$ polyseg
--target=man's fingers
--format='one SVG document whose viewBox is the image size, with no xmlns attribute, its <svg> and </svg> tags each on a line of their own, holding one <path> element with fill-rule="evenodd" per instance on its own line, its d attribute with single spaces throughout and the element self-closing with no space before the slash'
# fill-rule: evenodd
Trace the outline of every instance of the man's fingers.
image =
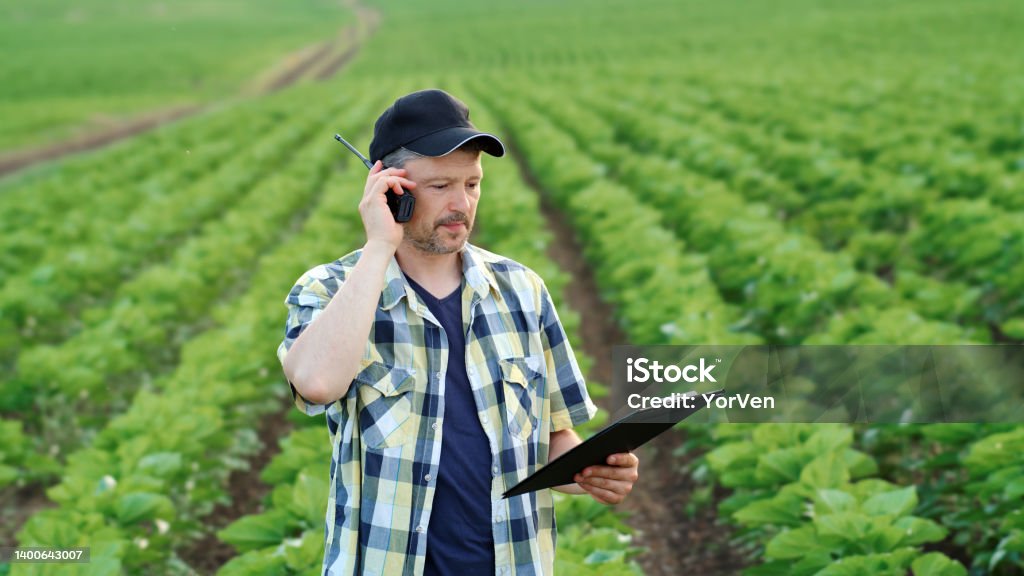
<svg viewBox="0 0 1024 576">
<path fill-rule="evenodd" d="M 416 183 L 415 182 L 406 178 L 397 176 L 389 177 L 389 187 L 399 193 L 401 193 L 401 188 L 411 189 L 416 187 Z"/>
<path fill-rule="evenodd" d="M 606 489 L 586 484 L 582 484 L 581 486 L 598 501 L 604 504 L 617 504 L 623 500 L 624 496 Z"/>
<path fill-rule="evenodd" d="M 398 195 L 402 194 L 401 188 L 412 190 L 416 187 L 416 182 L 403 177 L 394 175 L 384 175 L 367 188 L 366 195 L 367 197 L 379 195 L 389 189 L 393 189 Z"/>
<path fill-rule="evenodd" d="M 628 494 L 632 491 L 633 483 L 628 481 L 616 480 L 599 477 L 592 477 L 590 478 L 584 478 L 580 485 L 585 487 L 589 485 L 597 488 L 601 488 L 615 493 L 624 496 Z"/>
<path fill-rule="evenodd" d="M 632 467 L 604 466 L 591 466 L 582 471 L 583 477 L 602 477 L 606 478 L 633 482 L 637 480 L 638 476 L 637 469 Z"/>
<path fill-rule="evenodd" d="M 609 465 L 630 467 L 639 465 L 639 460 L 637 456 L 631 452 L 623 453 L 613 454 L 609 456 L 607 461 Z"/>
</svg>

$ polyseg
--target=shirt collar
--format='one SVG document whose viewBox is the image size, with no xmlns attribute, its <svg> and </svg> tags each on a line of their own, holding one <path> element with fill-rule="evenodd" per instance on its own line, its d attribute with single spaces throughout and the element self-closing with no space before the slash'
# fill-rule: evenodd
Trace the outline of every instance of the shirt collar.
<svg viewBox="0 0 1024 576">
<path fill-rule="evenodd" d="M 476 247 L 467 242 L 462 253 L 463 274 L 467 287 L 472 291 L 474 303 L 487 297 L 492 290 L 496 296 L 501 297 L 494 274 L 483 261 Z M 382 294 L 380 307 L 384 310 L 388 310 L 395 306 L 404 296 L 411 301 L 415 301 L 412 288 L 408 283 L 394 255 L 393 254 L 385 272 L 385 286 Z"/>
</svg>

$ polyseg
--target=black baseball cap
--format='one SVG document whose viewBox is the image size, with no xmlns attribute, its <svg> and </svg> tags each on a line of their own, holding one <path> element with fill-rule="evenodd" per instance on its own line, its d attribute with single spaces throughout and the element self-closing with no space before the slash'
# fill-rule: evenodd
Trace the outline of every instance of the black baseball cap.
<svg viewBox="0 0 1024 576">
<path fill-rule="evenodd" d="M 374 129 L 374 136 L 369 149 L 371 162 L 375 162 L 402 146 L 424 156 L 436 157 L 446 155 L 471 140 L 481 139 L 484 152 L 496 157 L 502 157 L 505 151 L 502 142 L 494 135 L 478 131 L 470 121 L 468 107 L 458 99 L 439 89 L 430 89 L 411 93 L 398 99 L 377 119 Z"/>
</svg>

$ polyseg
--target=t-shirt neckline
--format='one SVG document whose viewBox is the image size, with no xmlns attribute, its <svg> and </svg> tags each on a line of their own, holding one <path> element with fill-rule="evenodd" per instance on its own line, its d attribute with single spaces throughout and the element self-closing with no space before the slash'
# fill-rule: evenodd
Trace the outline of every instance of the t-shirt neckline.
<svg viewBox="0 0 1024 576">
<path fill-rule="evenodd" d="M 462 281 L 460 285 L 454 289 L 452 293 L 442 298 L 439 298 L 435 296 L 428 290 L 416 282 L 410 277 L 403 273 L 406 279 L 421 297 L 428 297 L 436 303 L 442 304 L 451 299 L 462 291 Z"/>
</svg>

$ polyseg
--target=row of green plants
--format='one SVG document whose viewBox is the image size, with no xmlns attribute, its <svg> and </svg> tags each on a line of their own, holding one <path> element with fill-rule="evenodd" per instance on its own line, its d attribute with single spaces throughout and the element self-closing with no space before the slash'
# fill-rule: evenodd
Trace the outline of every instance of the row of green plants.
<svg viewBox="0 0 1024 576">
<path fill-rule="evenodd" d="M 1019 170 L 1018 160 L 1024 147 L 1024 135 L 1021 131 L 1020 98 L 1008 93 L 1000 96 L 969 91 L 951 91 L 946 87 L 916 89 L 912 98 L 891 88 L 870 93 L 867 86 L 849 96 L 831 86 L 804 86 L 798 97 L 780 87 L 730 86 L 713 86 L 714 95 L 707 94 L 698 102 L 712 112 L 721 114 L 737 123 L 763 125 L 790 141 L 819 143 L 852 158 L 895 172 L 920 176 L 945 194 L 960 195 L 1020 185 L 1020 179 L 1011 173 Z M 1022 201 L 1008 195 L 1000 197 L 1010 206 L 1023 207 Z M 964 111 L 984 107 L 988 114 L 971 114 Z"/>
<path fill-rule="evenodd" d="M 236 151 L 222 163 L 203 164 L 209 170 L 194 174 L 189 168 L 190 161 L 183 156 L 157 178 L 175 180 L 178 166 L 185 169 L 186 175 L 170 190 L 158 185 L 159 194 L 147 198 L 145 182 L 141 188 L 129 186 L 116 188 L 118 196 L 133 199 L 138 207 L 97 229 L 95 234 L 70 247 L 62 243 L 49 244 L 46 253 L 36 256 L 36 266 L 8 280 L 0 291 L 0 338 L 5 343 L 0 361 L 10 363 L 19 350 L 36 343 L 57 341 L 77 331 L 82 326 L 70 320 L 85 307 L 110 304 L 112 288 L 141 270 L 166 258 L 180 248 L 181 242 L 201 229 L 204 224 L 216 221 L 278 167 L 292 158 L 298 145 L 312 135 L 321 116 L 310 106 L 290 125 L 279 122 L 285 107 L 280 106 L 255 122 L 256 131 L 225 129 L 235 140 Z M 106 211 L 105 203 L 97 203 L 75 210 L 82 217 Z M 101 162 L 96 170 L 115 170 Z M 217 148 L 229 147 L 221 142 Z"/>
<path fill-rule="evenodd" d="M 1020 96 L 1012 91 L 1001 91 L 990 83 L 973 90 L 958 89 L 956 82 L 964 80 L 931 76 L 928 82 L 916 82 L 913 86 L 899 85 L 890 78 L 853 77 L 835 74 L 805 82 L 792 78 L 699 74 L 687 71 L 673 77 L 661 75 L 651 76 L 648 70 L 636 70 L 628 79 L 650 85 L 655 92 L 667 88 L 683 90 L 690 99 L 709 111 L 740 123 L 756 124 L 793 141 L 820 141 L 836 148 L 846 155 L 871 163 L 883 153 L 899 154 L 901 147 L 927 143 L 934 154 L 930 160 L 940 157 L 967 159 L 971 154 L 986 157 L 1001 157 L 1011 169 L 1024 141 L 1020 132 Z M 976 109 L 986 109 L 987 115 L 971 114 Z"/>
<path fill-rule="evenodd" d="M 906 569 L 932 574 L 970 574 L 980 576 L 1005 576 L 1024 570 L 1024 488 L 1024 460 L 1020 457 L 1024 430 L 1017 424 L 858 425 L 728 425 L 691 429 L 694 443 L 711 451 L 692 465 L 706 482 L 728 487 L 732 494 L 719 505 L 720 516 L 740 529 L 734 545 L 765 561 L 751 570 L 749 574 L 906 574 Z M 922 566 L 906 546 L 923 543 L 934 559 Z M 825 564 L 852 553 L 861 558 L 843 566 Z M 941 551 L 957 561 L 952 564 L 934 555 Z"/>
<path fill-rule="evenodd" d="M 913 477 L 904 469 L 899 484 L 868 477 L 878 475 L 878 465 L 870 454 L 849 450 L 854 430 L 848 426 L 794 426 L 764 425 L 764 435 L 776 434 L 773 441 L 782 454 L 774 455 L 767 447 L 750 442 L 748 435 L 731 444 L 727 431 L 744 429 L 725 424 L 717 429 L 714 441 L 705 442 L 705 448 L 721 445 L 723 451 L 714 454 L 716 474 L 733 465 L 735 475 L 722 483 L 735 491 L 721 511 L 727 517 L 750 504 L 751 508 L 740 515 L 747 544 L 755 548 L 776 542 L 760 552 L 768 562 L 752 570 L 751 574 L 788 574 L 792 573 L 821 574 L 907 574 L 966 574 L 963 565 L 931 549 L 951 533 L 941 520 L 920 509 Z M 604 171 L 576 157 L 575 142 L 538 118 L 538 113 L 511 99 L 500 105 L 511 131 L 527 152 L 536 151 L 529 164 L 543 184 L 549 182 L 554 194 L 577 199 L 568 212 L 577 224 L 590 205 L 601 205 L 616 218 L 634 221 L 634 212 L 627 188 L 612 187 L 605 197 L 589 196 L 586 187 L 575 183 Z M 979 550 L 974 558 L 1007 562 L 1015 552 L 1018 525 L 1009 520 L 991 531 L 999 540 L 987 551 Z M 649 247 L 619 240 L 609 243 L 633 252 L 632 261 L 640 260 L 636 255 L 652 253 Z M 757 517 L 761 507 L 788 511 L 787 523 L 775 524 L 777 519 Z M 752 496 L 740 489 L 745 481 L 771 482 L 769 487 L 754 483 L 760 491 Z M 1004 477 L 988 484 L 1005 499 L 1007 490 Z M 875 337 L 896 337 L 896 329 L 874 326 Z M 648 224 L 630 229 L 632 237 L 641 236 L 652 227 Z M 590 258 L 597 269 L 609 256 L 599 252 Z M 701 443 L 700 427 L 688 427 L 697 444 Z M 921 332 L 932 342 L 943 335 L 925 329 Z M 596 124 L 575 120 L 570 124 L 594 130 Z M 584 225 L 576 228 L 589 243 L 601 243 L 588 236 Z M 805 441 L 817 433 L 810 445 L 802 446 L 796 437 L 802 433 Z M 731 460 L 730 451 L 739 451 L 748 458 Z M 818 506 L 819 513 L 800 517 L 803 510 L 813 510 Z M 1005 474 L 1019 474 L 1020 469 L 1009 466 Z M 598 159 L 620 157 L 615 150 Z M 610 278 L 599 276 L 605 292 Z M 892 458 L 894 453 L 880 451 L 880 457 Z M 970 504 L 962 501 L 960 510 L 971 510 Z M 758 465 L 758 457 L 768 457 L 767 464 Z M 602 141 L 592 133 L 585 141 Z M 827 341 L 828 335 L 816 334 L 818 341 Z M 961 526 L 979 526 L 962 519 Z M 755 471 L 769 478 L 753 478 Z M 766 502 L 779 493 L 779 501 Z M 620 304 L 620 313 L 629 314 Z"/>
<path fill-rule="evenodd" d="M 845 249 L 854 256 L 859 268 L 893 275 L 897 288 L 912 298 L 924 300 L 936 319 L 984 325 L 999 324 L 1004 332 L 1017 333 L 1024 318 L 1024 300 L 1020 296 L 1020 277 L 1024 277 L 1024 259 L 1009 247 L 1024 244 L 1024 229 L 1019 221 L 1024 188 L 1004 189 L 981 183 L 976 194 L 960 194 L 916 176 L 865 166 L 857 160 L 840 157 L 818 143 L 793 143 L 764 132 L 755 125 L 737 127 L 698 107 L 656 92 L 628 104 L 620 98 L 614 107 L 605 103 L 599 108 L 621 119 L 619 129 L 642 148 L 661 150 L 707 176 L 722 180 L 744 196 L 769 204 L 790 227 L 813 235 L 829 250 Z M 994 192 L 1004 190 L 1009 203 Z M 1001 172 L 992 179 L 998 181 L 1006 175 Z M 730 143 L 741 140 L 743 148 Z"/>
<path fill-rule="evenodd" d="M 323 503 L 327 501 L 329 487 L 322 470 L 331 457 L 330 446 L 322 429 L 317 425 L 316 429 L 302 427 L 281 442 L 281 451 L 260 475 L 265 483 L 275 487 L 263 512 L 239 519 L 218 533 L 219 538 L 241 552 L 217 573 L 221 576 L 240 574 L 318 574 L 323 560 Z M 540 214 L 537 198 L 516 174 L 512 158 L 485 162 L 484 192 L 478 212 L 473 242 L 522 262 L 539 273 L 549 287 L 567 332 L 577 343 L 579 316 L 565 305 L 564 290 L 569 278 L 544 254 L 551 237 Z M 628 560 L 640 550 L 630 545 L 629 530 L 612 510 L 587 497 L 565 497 L 555 494 L 558 523 L 556 570 L 561 574 L 637 574 L 638 567 Z M 480 105 L 471 103 L 476 123 L 482 126 L 493 126 L 493 120 Z M 338 246 L 324 245 L 318 251 L 322 260 L 338 256 Z M 588 389 L 595 398 L 604 397 L 605 389 L 598 383 L 588 381 Z M 603 414 L 577 431 L 585 436 L 604 420 Z M 585 372 L 590 361 L 577 347 L 577 356 Z M 354 209 L 345 220 L 353 221 Z"/>
<path fill-rule="evenodd" d="M 577 145 L 594 159 L 573 160 L 573 166 L 598 165 L 607 179 L 620 182 L 629 193 L 640 197 L 656 209 L 668 228 L 687 243 L 686 249 L 706 256 L 711 278 L 726 301 L 738 303 L 745 314 L 742 321 L 747 330 L 763 337 L 767 343 L 890 342 L 900 340 L 885 335 L 914 333 L 916 342 L 944 343 L 987 340 L 987 335 L 952 324 L 930 321 L 915 313 L 910 302 L 904 302 L 883 282 L 872 275 L 858 273 L 848 255 L 828 253 L 806 236 L 787 232 L 762 204 L 748 203 L 720 183 L 681 167 L 679 160 L 654 154 L 638 155 L 631 146 L 606 139 L 608 118 L 567 104 L 547 100 L 543 105 L 549 116 L 571 130 Z M 657 302 L 663 296 L 650 293 L 646 297 Z"/>
<path fill-rule="evenodd" d="M 542 89 L 530 94 L 560 127 L 575 135 L 577 144 L 588 148 L 610 177 L 620 179 L 627 187 L 604 198 L 602 203 L 624 205 L 623 197 L 634 192 L 657 208 L 676 234 L 705 255 L 715 283 L 729 302 L 737 302 L 747 318 L 757 320 L 745 327 L 769 343 L 829 343 L 880 344 L 909 341 L 918 344 L 940 344 L 988 341 L 988 330 L 926 319 L 917 314 L 914 301 L 907 301 L 874 276 L 858 273 L 842 255 L 821 251 L 813 241 L 787 231 L 756 204 L 748 204 L 725 189 L 720 183 L 685 171 L 671 161 L 652 155 L 639 157 L 630 147 L 606 140 L 611 129 L 601 116 L 545 97 Z M 989 410 L 1019 396 L 1017 392 L 1005 389 L 1006 375 L 960 374 L 942 385 L 963 414 Z M 889 417 L 897 418 L 901 406 L 914 406 L 917 414 L 929 413 L 895 372 L 886 376 L 893 391 Z M 622 222 L 645 221 L 615 208 L 615 220 L 602 235 L 632 243 L 644 234 L 631 228 L 623 235 Z M 824 411 L 829 397 L 840 398 L 848 392 L 842 383 L 827 386 L 820 382 L 811 385 Z M 661 292 L 637 290 L 638 308 L 662 301 Z M 718 331 L 678 339 L 680 343 L 707 342 L 723 343 Z M 795 322 L 807 322 L 796 335 L 778 334 L 778 323 L 789 327 Z M 668 299 L 665 306 L 689 307 L 687 298 Z M 847 396 L 845 409 L 852 415 L 859 407 Z M 648 249 L 632 244 L 632 251 L 649 253 Z M 890 389 L 878 382 L 873 390 Z M 631 334 L 631 342 L 652 343 L 638 339 Z M 594 202 L 580 201 L 582 210 Z M 622 267 L 636 266 L 635 258 Z M 799 411 L 813 410 L 814 406 L 803 406 Z M 721 214 L 731 215 L 723 221 Z"/>
<path fill-rule="evenodd" d="M 677 342 L 704 341 L 712 335 L 732 334 L 729 343 L 753 343 L 758 340 L 750 334 L 740 334 L 744 322 L 735 308 L 722 301 L 710 276 L 706 259 L 686 252 L 683 242 L 662 226 L 660 215 L 632 198 L 629 192 L 606 179 L 606 167 L 588 157 L 570 137 L 553 126 L 520 100 L 498 98 L 494 90 L 487 93 L 487 101 L 503 119 L 505 128 L 515 140 L 530 168 L 582 237 L 585 254 L 594 269 L 604 299 L 617 306 L 619 321 L 633 343 L 646 344 L 661 342 L 667 337 Z M 684 310 L 679 304 L 684 300 L 694 305 Z"/>
<path fill-rule="evenodd" d="M 755 557 L 763 562 L 745 571 L 749 576 L 792 575 L 820 576 L 899 575 L 966 576 L 966 567 L 938 551 L 925 552 L 925 546 L 943 541 L 949 531 L 933 520 L 917 515 L 919 500 L 915 485 L 902 486 L 877 478 L 878 465 L 870 455 L 854 448 L 853 428 L 846 425 L 761 425 L 754 426 L 718 425 L 711 436 L 715 446 L 705 458 L 717 481 L 733 491 L 719 506 L 719 512 L 739 525 L 738 539 L 756 545 Z"/>
<path fill-rule="evenodd" d="M 279 366 L 265 344 L 277 340 L 281 329 L 280 299 L 288 287 L 281 278 L 295 278 L 298 264 L 296 257 L 339 235 L 337 215 L 350 208 L 336 173 L 323 184 L 316 203 L 299 230 L 255 262 L 256 269 L 244 294 L 216 305 L 208 315 L 213 327 L 187 340 L 175 370 L 136 393 L 130 406 L 97 434 L 90 445 L 70 454 L 60 483 L 46 491 L 57 506 L 32 515 L 18 534 L 19 545 L 91 546 L 92 562 L 79 573 L 102 574 L 136 573 L 185 574 L 191 570 L 176 553 L 207 533 L 205 518 L 218 503 L 228 503 L 226 481 L 232 471 L 247 467 L 247 457 L 260 448 L 255 432 L 263 416 L 275 410 L 288 394 L 280 385 Z M 355 101 L 343 102 L 343 119 L 365 127 L 366 109 L 379 105 L 380 98 L 367 95 Z M 338 152 L 326 139 L 319 150 L 311 148 L 314 161 L 296 161 L 298 172 L 324 173 L 323 159 Z M 52 574 L 55 566 L 19 564 L 12 566 L 11 574 Z M 305 193 L 293 186 L 320 186 L 314 178 L 277 190 L 278 196 Z M 64 566 L 61 573 L 74 573 L 77 567 Z M 357 163 L 355 173 L 364 173 Z"/>
<path fill-rule="evenodd" d="M 22 419 L 43 450 L 57 445 L 62 452 L 87 442 L 94 431 L 131 402 L 133 392 L 176 362 L 180 345 L 206 327 L 208 308 L 246 282 L 253 269 L 250 265 L 263 251 L 292 232 L 297 216 L 304 216 L 309 203 L 315 199 L 334 158 L 320 140 L 308 139 L 306 145 L 293 151 L 296 157 L 282 169 L 255 183 L 234 208 L 187 240 L 168 263 L 153 266 L 115 290 L 113 307 L 96 306 L 82 315 L 83 327 L 76 335 L 57 346 L 39 346 L 25 350 L 19 358 L 16 373 L 6 380 L 5 410 L 24 412 Z M 321 122 L 331 118 L 334 110 L 318 111 Z"/>
<path fill-rule="evenodd" d="M 301 164 L 296 163 L 289 172 L 277 174 L 256 186 L 225 219 L 208 224 L 202 233 L 189 239 L 170 263 L 153 266 L 130 282 L 119 286 L 116 295 L 119 305 L 108 309 L 98 305 L 86 314 L 85 327 L 77 335 L 58 346 L 43 346 L 26 349 L 16 371 L 5 378 L 4 411 L 21 413 L 18 420 L 4 420 L 5 425 L 16 426 L 20 434 L 27 425 L 23 442 L 12 442 L 3 459 L 25 473 L 10 477 L 23 484 L 41 479 L 35 472 L 54 472 L 52 460 L 69 449 L 87 444 L 95 429 L 131 401 L 131 394 L 163 369 L 157 359 L 175 356 L 183 338 L 202 327 L 189 327 L 209 305 L 248 270 L 235 264 L 257 255 L 263 240 L 271 241 L 274 228 L 286 229 L 289 211 L 270 221 L 265 214 L 301 208 L 303 194 L 316 194 L 316 180 L 299 184 Z M 288 202 L 281 202 L 280 190 L 289 186 L 301 193 L 287 195 Z"/>
<path fill-rule="evenodd" d="M 793 234 L 807 234 L 821 242 L 823 248 L 852 256 L 857 270 L 872 274 L 885 269 L 895 276 L 895 294 L 926 318 L 946 322 L 972 325 L 979 336 L 989 332 L 989 323 L 999 323 L 1005 332 L 1019 331 L 1016 308 L 1021 299 L 992 282 L 967 284 L 968 274 L 953 275 L 940 268 L 929 271 L 929 255 L 938 250 L 928 243 L 938 235 L 964 252 L 944 251 L 971 262 L 992 260 L 992 251 L 979 254 L 986 246 L 1012 244 L 1019 226 L 1009 223 L 1013 216 L 1002 215 L 985 228 L 977 220 L 974 234 L 954 235 L 940 225 L 921 225 L 933 214 L 958 213 L 958 200 L 930 202 L 913 188 L 894 186 L 844 190 L 838 180 L 818 180 L 801 191 L 788 185 L 788 180 L 765 171 L 758 158 L 719 141 L 714 130 L 702 131 L 698 122 L 676 123 L 669 114 L 660 112 L 656 101 L 639 106 L 626 102 L 584 98 L 602 116 L 613 119 L 616 134 L 642 154 L 663 154 L 667 158 L 677 159 L 694 172 L 711 180 L 724 182 L 748 200 L 765 203 Z M 1004 265 L 977 275 L 998 279 L 1011 288 L 1017 283 L 1003 278 L 1020 266 L 1007 254 Z M 907 228 L 913 220 L 915 229 L 906 238 L 900 229 L 873 232 L 871 222 L 898 220 L 897 228 Z M 808 156 L 793 165 L 816 167 L 822 179 L 827 161 L 807 161 Z M 593 128 L 580 129 L 578 122 L 562 121 L 587 137 L 595 137 Z M 590 115 L 589 111 L 573 110 L 575 116 Z M 841 186 L 837 191 L 828 192 L 828 185 Z M 1001 231 L 993 241 L 993 230 Z"/>
<path fill-rule="evenodd" d="M 238 152 L 237 131 L 246 129 L 242 119 L 255 112 L 254 128 L 266 128 L 271 107 L 249 104 L 227 113 L 203 115 L 143 134 L 136 138 L 93 152 L 62 159 L 7 178 L 0 187 L 0 225 L 9 232 L 0 240 L 0 279 L 5 280 L 18 273 L 38 266 L 38 259 L 56 243 L 83 243 L 125 217 L 146 201 L 171 193 L 224 162 L 230 154 Z M 170 163 L 179 167 L 172 171 L 163 170 Z M 135 194 L 125 194 L 125 187 L 136 190 Z"/>
</svg>

